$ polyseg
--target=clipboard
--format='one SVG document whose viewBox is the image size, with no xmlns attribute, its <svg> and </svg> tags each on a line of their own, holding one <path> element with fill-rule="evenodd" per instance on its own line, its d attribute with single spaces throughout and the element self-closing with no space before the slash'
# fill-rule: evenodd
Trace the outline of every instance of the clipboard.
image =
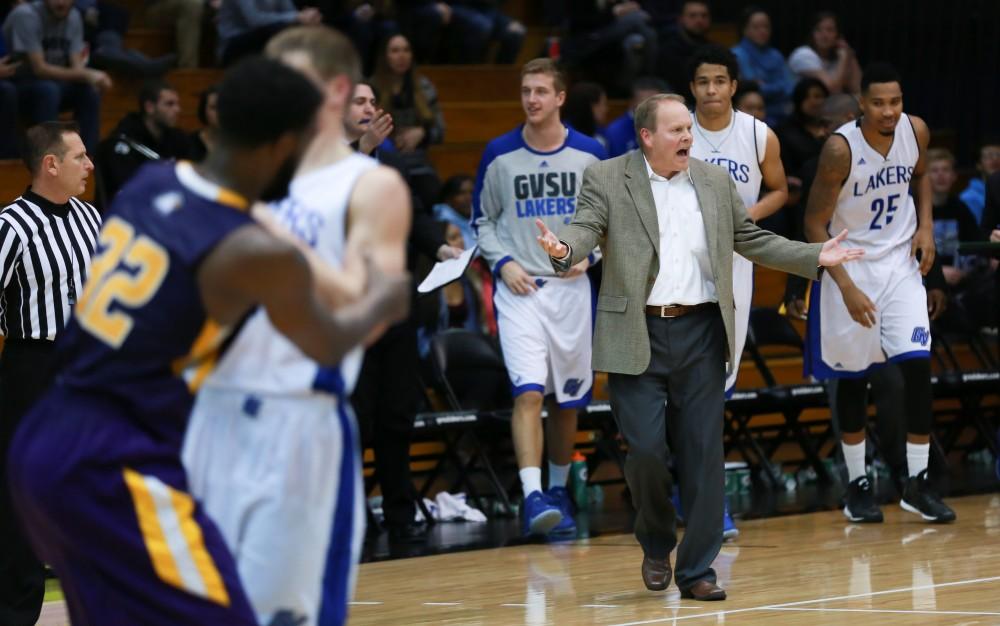
<svg viewBox="0 0 1000 626">
<path fill-rule="evenodd" d="M 469 266 L 479 248 L 475 246 L 466 250 L 458 257 L 436 263 L 417 289 L 418 293 L 425 294 L 430 293 L 460 278 Z"/>
</svg>

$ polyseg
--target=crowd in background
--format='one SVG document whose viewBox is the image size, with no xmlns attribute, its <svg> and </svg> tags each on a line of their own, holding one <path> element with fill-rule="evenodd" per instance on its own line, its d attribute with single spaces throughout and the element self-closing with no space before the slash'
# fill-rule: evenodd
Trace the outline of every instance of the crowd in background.
<svg viewBox="0 0 1000 626">
<path fill-rule="evenodd" d="M 142 21 L 172 27 L 176 33 L 175 52 L 154 60 L 123 46 L 130 17 L 118 4 L 98 0 L 35 0 L 6 7 L 0 44 L 0 158 L 18 155 L 16 128 L 56 118 L 61 111 L 72 110 L 96 166 L 99 204 L 105 206 L 143 163 L 160 159 L 199 159 L 212 149 L 216 118 L 214 89 L 202 93 L 197 114 L 202 127 L 190 134 L 179 130 L 180 94 L 162 77 L 168 68 L 231 63 L 259 51 L 273 34 L 292 24 L 328 23 L 348 34 L 361 53 L 368 80 L 357 86 L 347 121 L 351 138 L 359 149 L 397 167 L 411 187 L 415 212 L 435 221 L 438 233 L 426 237 L 458 249 L 477 245 L 470 221 L 474 180 L 467 174 L 439 180 L 428 150 L 445 139 L 446 123 L 436 87 L 419 68 L 422 63 L 513 63 L 521 55 L 527 28 L 504 12 L 501 0 L 398 1 L 320 0 L 147 0 Z M 558 58 L 575 78 L 562 109 L 562 120 L 581 133 L 596 138 L 613 158 L 636 148 L 632 110 L 651 94 L 674 91 L 690 98 L 687 63 L 696 50 L 709 42 L 712 20 L 710 3 L 699 0 L 546 0 L 543 9 L 552 34 L 537 53 Z M 740 40 L 732 49 L 740 65 L 735 107 L 767 123 L 778 135 L 789 191 L 787 206 L 761 225 L 781 234 L 802 239 L 802 218 L 822 144 L 833 131 L 836 105 L 859 91 L 862 61 L 843 38 L 836 14 L 821 12 L 803 28 L 802 44 L 787 56 L 771 45 L 771 15 L 757 7 L 747 7 L 739 24 Z M 936 147 L 926 155 L 933 189 L 937 246 L 954 306 L 944 324 L 973 332 L 996 325 L 988 316 L 995 306 L 991 278 L 996 262 L 958 253 L 957 242 L 1000 238 L 1000 209 L 988 200 L 1000 196 L 1000 139 L 982 139 L 974 173 L 961 191 L 955 154 Z M 492 276 L 486 264 L 476 260 L 463 279 L 418 302 L 412 317 L 421 356 L 427 356 L 431 336 L 448 328 L 463 328 L 496 336 Z M 99 137 L 100 95 L 110 87 L 114 72 L 150 77 L 137 94 L 137 109 L 123 118 L 105 139 Z M 629 109 L 620 118 L 608 119 L 608 97 L 629 97 Z M 790 292 L 783 303 L 792 315 L 804 313 L 798 293 Z M 437 259 L 434 243 L 425 265 Z"/>
</svg>

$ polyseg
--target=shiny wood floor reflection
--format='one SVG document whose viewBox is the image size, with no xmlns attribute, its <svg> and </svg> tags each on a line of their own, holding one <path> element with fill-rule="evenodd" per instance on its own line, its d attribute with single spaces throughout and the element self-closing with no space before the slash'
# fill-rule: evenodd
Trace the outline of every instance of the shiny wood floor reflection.
<svg viewBox="0 0 1000 626">
<path fill-rule="evenodd" d="M 885 506 L 885 524 L 864 526 L 848 524 L 838 511 L 743 522 L 739 539 L 725 546 L 714 566 L 730 598 L 721 604 L 680 600 L 676 585 L 662 593 L 646 592 L 639 577 L 641 552 L 631 535 L 620 535 L 562 544 L 531 545 L 362 564 L 351 616 L 351 624 L 561 624 L 722 624 L 731 625 L 938 624 L 1000 624 L 1000 494 L 949 499 L 958 514 L 958 522 L 945 526 L 928 525 L 894 505 Z"/>
</svg>

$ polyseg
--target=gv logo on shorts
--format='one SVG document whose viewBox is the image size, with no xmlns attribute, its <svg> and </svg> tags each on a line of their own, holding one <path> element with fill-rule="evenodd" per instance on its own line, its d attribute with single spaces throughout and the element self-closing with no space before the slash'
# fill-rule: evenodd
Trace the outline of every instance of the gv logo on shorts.
<svg viewBox="0 0 1000 626">
<path fill-rule="evenodd" d="M 563 391 L 565 395 L 572 396 L 577 395 L 584 381 L 582 379 L 572 378 L 566 381 L 564 385 Z"/>
<path fill-rule="evenodd" d="M 931 338 L 930 332 L 924 327 L 918 326 L 914 328 L 911 338 L 911 342 L 925 347 Z"/>
</svg>

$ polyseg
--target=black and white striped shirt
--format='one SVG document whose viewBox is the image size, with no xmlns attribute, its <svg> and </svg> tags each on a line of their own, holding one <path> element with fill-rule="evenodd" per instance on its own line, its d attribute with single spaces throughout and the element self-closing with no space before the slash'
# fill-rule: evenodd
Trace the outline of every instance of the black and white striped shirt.
<svg viewBox="0 0 1000 626">
<path fill-rule="evenodd" d="M 95 250 L 101 225 L 101 215 L 92 205 L 74 198 L 62 205 L 52 203 L 29 189 L 0 212 L 0 310 L 0 332 L 8 338 L 53 340 L 66 325 L 86 279 Z"/>
</svg>

